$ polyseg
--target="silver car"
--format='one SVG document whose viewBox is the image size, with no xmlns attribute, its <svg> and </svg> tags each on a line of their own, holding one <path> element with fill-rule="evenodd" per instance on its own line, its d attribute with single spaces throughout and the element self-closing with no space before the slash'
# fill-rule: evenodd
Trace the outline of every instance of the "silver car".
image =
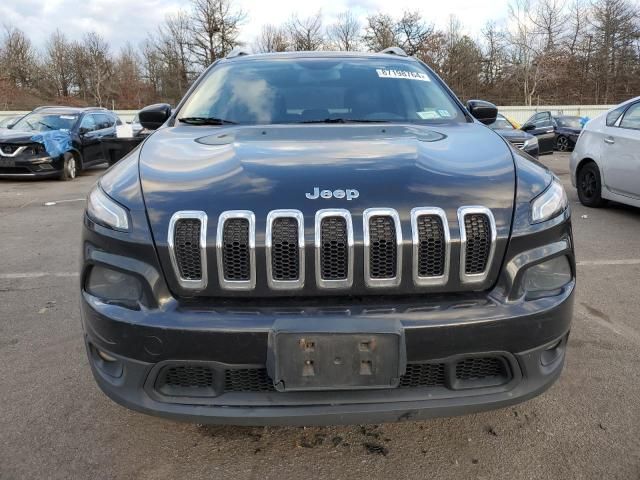
<svg viewBox="0 0 640 480">
<path fill-rule="evenodd" d="M 571 177 L 581 203 L 589 207 L 601 207 L 609 200 L 640 207 L 640 97 L 636 97 L 621 104 L 588 122 L 581 133 L 571 157 Z"/>
</svg>

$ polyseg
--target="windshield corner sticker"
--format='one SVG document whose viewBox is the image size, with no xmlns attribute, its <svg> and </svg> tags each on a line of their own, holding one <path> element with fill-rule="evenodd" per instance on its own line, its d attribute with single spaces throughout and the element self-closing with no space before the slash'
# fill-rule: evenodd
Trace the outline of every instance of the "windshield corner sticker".
<svg viewBox="0 0 640 480">
<path fill-rule="evenodd" d="M 404 70 L 386 69 L 376 69 L 377 74 L 381 78 L 390 78 L 403 79 L 423 81 L 430 82 L 430 79 L 427 74 L 419 72 L 408 71 Z"/>
</svg>

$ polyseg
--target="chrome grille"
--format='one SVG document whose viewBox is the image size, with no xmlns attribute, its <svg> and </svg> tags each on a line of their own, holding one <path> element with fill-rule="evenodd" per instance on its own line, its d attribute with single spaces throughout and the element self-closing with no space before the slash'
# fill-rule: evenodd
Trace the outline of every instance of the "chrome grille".
<svg viewBox="0 0 640 480">
<path fill-rule="evenodd" d="M 253 213 L 248 211 L 228 211 L 221 214 L 218 223 L 217 240 L 218 274 L 221 287 L 227 289 L 246 290 L 255 288 L 255 217 Z"/>
<path fill-rule="evenodd" d="M 322 210 L 316 213 L 316 281 L 318 286 L 322 288 L 346 288 L 351 286 L 353 275 L 353 229 L 350 212 L 344 210 Z"/>
<path fill-rule="evenodd" d="M 200 290 L 205 288 L 207 284 L 206 259 L 206 245 L 207 215 L 200 211 L 182 211 L 174 214 L 170 221 L 168 237 L 169 252 L 174 270 L 178 278 L 178 281 L 183 288 Z"/>
<path fill-rule="evenodd" d="M 445 212 L 440 208 L 414 208 L 411 213 L 413 240 L 413 264 L 414 268 L 413 276 L 415 285 L 443 285 L 448 281 L 450 248 L 450 237 L 448 224 Z"/>
<path fill-rule="evenodd" d="M 303 213 L 297 210 L 274 210 L 268 214 L 264 233 L 266 282 L 271 290 L 301 290 L 305 284 L 305 230 Z M 315 260 L 314 264 L 315 286 L 322 289 L 336 288 L 345 289 L 353 287 L 354 278 L 354 229 L 350 212 L 342 209 L 329 209 L 316 212 L 313 229 L 315 241 Z M 364 283 L 368 288 L 385 287 L 398 287 L 401 283 L 404 247 L 399 212 L 389 208 L 366 209 L 362 214 L 363 244 L 362 248 Z M 225 211 L 218 218 L 216 241 L 216 259 L 219 283 L 222 289 L 237 290 L 253 290 L 256 286 L 256 227 L 254 214 L 249 211 Z M 411 257 L 412 279 L 415 286 L 447 285 L 449 279 L 451 244 L 449 223 L 444 210 L 433 207 L 419 207 L 411 210 Z M 175 213 L 170 222 L 168 241 L 172 264 L 179 283 L 183 288 L 203 290 L 207 284 L 206 252 L 207 216 L 203 211 L 184 211 Z M 459 208 L 458 221 L 460 237 L 460 278 L 463 283 L 482 283 L 488 276 L 496 247 L 496 230 L 494 217 L 488 208 L 472 206 Z"/>
<path fill-rule="evenodd" d="M 304 260 L 305 256 L 304 245 L 304 218 L 302 212 L 295 210 L 277 210 L 269 213 L 267 220 L 266 238 L 267 276 L 270 287 L 274 289 L 295 289 L 304 287 Z"/>
<path fill-rule="evenodd" d="M 401 280 L 402 236 L 399 216 L 395 210 L 386 208 L 366 209 L 363 214 L 364 243 L 365 257 L 365 283 L 370 287 L 386 287 L 399 285 Z"/>
<path fill-rule="evenodd" d="M 461 207 L 458 212 L 461 240 L 461 279 L 465 282 L 483 282 L 486 278 L 492 261 L 495 248 L 496 231 L 494 218 L 490 210 L 483 207 Z"/>
</svg>

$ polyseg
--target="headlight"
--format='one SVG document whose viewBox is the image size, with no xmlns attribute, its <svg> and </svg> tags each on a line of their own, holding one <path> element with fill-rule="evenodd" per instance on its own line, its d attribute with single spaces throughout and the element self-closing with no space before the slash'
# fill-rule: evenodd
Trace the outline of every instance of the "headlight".
<svg viewBox="0 0 640 480">
<path fill-rule="evenodd" d="M 538 147 L 538 138 L 534 136 L 535 137 L 530 138 L 525 141 L 523 145 L 523 149 L 527 149 L 533 147 Z"/>
<path fill-rule="evenodd" d="M 129 274 L 101 266 L 94 266 L 90 270 L 85 289 L 88 293 L 101 299 L 106 303 L 113 303 L 133 307 L 137 306 L 138 302 L 142 297 L 142 287 L 140 281 L 135 277 Z"/>
<path fill-rule="evenodd" d="M 107 227 L 118 230 L 128 230 L 128 216 L 126 210 L 106 195 L 97 184 L 89 195 L 87 202 L 87 213 L 95 222 Z"/>
<path fill-rule="evenodd" d="M 560 256 L 533 266 L 528 268 L 525 272 L 522 289 L 529 295 L 538 296 L 542 293 L 556 291 L 571 281 L 572 274 L 570 265 L 567 256 Z"/>
<path fill-rule="evenodd" d="M 568 205 L 568 200 L 564 189 L 560 183 L 554 179 L 548 188 L 541 194 L 531 202 L 531 223 L 539 223 L 550 219 L 556 216 L 565 210 Z"/>
</svg>

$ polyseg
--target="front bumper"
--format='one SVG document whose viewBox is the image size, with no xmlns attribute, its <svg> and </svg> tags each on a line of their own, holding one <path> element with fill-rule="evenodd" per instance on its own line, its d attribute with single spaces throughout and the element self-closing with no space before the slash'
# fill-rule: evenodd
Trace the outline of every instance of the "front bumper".
<svg viewBox="0 0 640 480">
<path fill-rule="evenodd" d="M 404 304 L 349 307 L 313 308 L 297 312 L 239 309 L 232 311 L 173 305 L 164 312 L 134 311 L 104 303 L 83 292 L 82 307 L 86 343 L 92 370 L 98 385 L 113 401 L 132 409 L 164 417 L 201 423 L 259 425 L 292 425 L 370 423 L 456 415 L 502 407 L 526 400 L 543 392 L 559 377 L 564 364 L 564 355 L 572 313 L 574 282 L 557 295 L 532 301 L 501 303 L 488 297 L 450 301 L 440 299 L 418 305 Z M 300 323 L 320 317 L 329 321 L 353 322 L 380 318 L 401 323 L 404 332 L 408 368 L 422 363 L 452 365 L 461 360 L 486 356 L 504 358 L 509 375 L 501 382 L 456 385 L 446 379 L 439 383 L 378 390 L 280 392 L 262 387 L 225 391 L 225 372 L 263 369 L 267 361 L 269 331 L 276 319 L 297 314 Z M 163 368 L 176 365 L 206 366 L 219 377 L 222 387 L 213 395 L 206 397 L 187 394 L 167 395 L 158 387 Z M 107 367 L 97 354 L 98 349 L 117 361 Z"/>
<path fill-rule="evenodd" d="M 14 178 L 45 177 L 58 176 L 62 170 L 63 166 L 63 161 L 62 157 L 51 157 L 47 156 L 35 157 L 29 157 L 25 158 L 20 156 L 15 158 L 4 157 L 0 157 L 0 178 Z"/>
</svg>

